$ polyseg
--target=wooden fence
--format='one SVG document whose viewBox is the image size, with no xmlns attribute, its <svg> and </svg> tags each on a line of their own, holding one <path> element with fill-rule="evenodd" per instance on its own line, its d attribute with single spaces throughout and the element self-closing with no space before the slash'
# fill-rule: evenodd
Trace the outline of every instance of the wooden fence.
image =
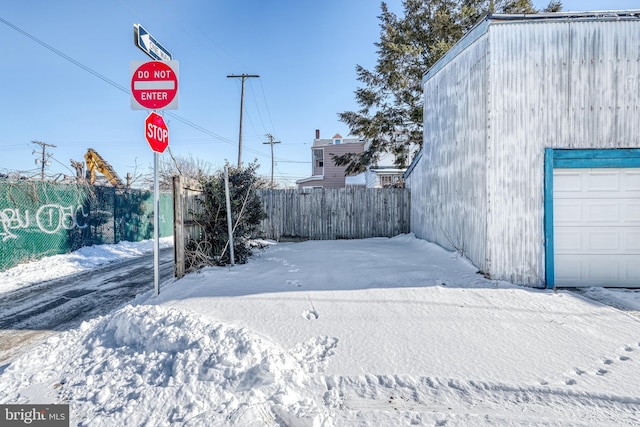
<svg viewBox="0 0 640 427">
<path fill-rule="evenodd" d="M 195 213 L 201 209 L 201 205 L 196 200 L 197 196 L 201 194 L 201 185 L 196 181 L 180 176 L 173 176 L 174 230 L 174 276 L 180 278 L 185 275 L 186 263 L 186 253 L 185 249 L 189 241 L 201 241 L 203 234 L 203 228 L 195 220 Z"/>
<path fill-rule="evenodd" d="M 305 191 L 294 189 L 264 189 L 256 190 L 268 217 L 262 221 L 257 237 L 276 240 L 320 240 L 353 239 L 376 237 L 390 237 L 410 231 L 410 194 L 408 189 L 387 188 L 376 189 L 350 188 L 348 189 L 316 189 Z M 195 200 L 202 193 L 198 183 L 176 175 L 173 179 L 174 193 L 174 230 L 175 276 L 179 278 L 185 276 L 185 267 L 190 262 L 185 258 L 195 256 L 185 250 L 188 243 L 201 242 L 203 239 L 202 228 L 194 218 L 203 207 Z"/>
<path fill-rule="evenodd" d="M 277 190 L 268 190 L 262 189 L 257 191 L 268 217 L 262 221 L 261 228 L 263 237 L 276 240 L 297 239 L 323 240 L 368 238 L 373 237 L 389 237 L 409 232 L 410 222 L 410 194 L 408 189 L 390 188 L 378 189 L 349 188 L 345 189 L 313 189 L 306 191 L 295 189 Z"/>
</svg>

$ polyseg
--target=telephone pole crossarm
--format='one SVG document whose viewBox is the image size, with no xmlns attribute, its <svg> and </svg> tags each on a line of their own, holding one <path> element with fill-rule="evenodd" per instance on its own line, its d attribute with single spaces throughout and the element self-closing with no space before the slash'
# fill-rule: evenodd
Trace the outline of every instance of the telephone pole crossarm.
<svg viewBox="0 0 640 427">
<path fill-rule="evenodd" d="M 239 136 L 238 157 L 238 167 L 240 167 L 242 162 L 242 140 L 243 118 L 244 91 L 245 83 L 246 78 L 259 78 L 259 75 L 251 74 L 243 74 L 238 75 L 227 75 L 227 78 L 241 78 L 241 91 L 240 114 Z"/>
<path fill-rule="evenodd" d="M 263 142 L 263 144 L 269 144 L 271 148 L 271 185 L 273 188 L 274 184 L 274 153 L 273 148 L 274 144 L 278 144 L 282 142 L 278 141 L 275 141 L 273 136 L 270 134 L 266 134 L 267 138 L 269 138 L 269 142 Z"/>
<path fill-rule="evenodd" d="M 36 159 L 36 165 L 39 161 L 41 164 L 41 181 L 45 182 L 44 181 L 45 175 L 45 168 L 48 163 L 47 158 L 52 156 L 52 154 L 46 152 L 47 147 L 56 148 L 58 146 L 51 144 L 45 143 L 40 141 L 31 141 L 33 144 L 40 145 L 42 149 L 41 154 L 41 159 Z"/>
</svg>

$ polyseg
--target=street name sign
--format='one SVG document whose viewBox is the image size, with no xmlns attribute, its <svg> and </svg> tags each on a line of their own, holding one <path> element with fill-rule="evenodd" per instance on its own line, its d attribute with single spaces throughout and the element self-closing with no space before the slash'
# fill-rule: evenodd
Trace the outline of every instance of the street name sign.
<svg viewBox="0 0 640 427">
<path fill-rule="evenodd" d="M 139 24 L 134 24 L 134 41 L 137 46 L 150 57 L 155 60 L 160 60 L 165 61 L 174 59 L 173 58 L 172 54 L 165 48 L 146 30 Z"/>
<path fill-rule="evenodd" d="M 152 111 L 145 120 L 145 136 L 152 150 L 158 153 L 163 153 L 169 144 L 168 128 L 167 127 L 162 116 Z"/>
<path fill-rule="evenodd" d="M 135 61 L 131 61 L 131 108 L 135 110 L 145 109 L 149 110 L 170 109 L 178 109 L 178 61 L 171 61 L 147 61 L 149 62 Z"/>
</svg>

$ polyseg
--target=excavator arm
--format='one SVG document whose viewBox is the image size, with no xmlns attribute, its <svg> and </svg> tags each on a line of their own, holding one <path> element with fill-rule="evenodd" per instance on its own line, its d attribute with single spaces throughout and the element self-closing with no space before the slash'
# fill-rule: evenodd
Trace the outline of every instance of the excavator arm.
<svg viewBox="0 0 640 427">
<path fill-rule="evenodd" d="M 85 155 L 87 179 L 92 186 L 95 182 L 96 172 L 100 173 L 106 177 L 111 185 L 117 188 L 124 188 L 125 186 L 121 179 L 109 163 L 105 160 L 93 148 L 89 148 Z"/>
</svg>

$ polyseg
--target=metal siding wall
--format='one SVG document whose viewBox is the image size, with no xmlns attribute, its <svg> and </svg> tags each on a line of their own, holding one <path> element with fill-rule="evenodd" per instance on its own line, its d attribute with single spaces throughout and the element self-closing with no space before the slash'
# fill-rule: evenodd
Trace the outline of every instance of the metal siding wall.
<svg viewBox="0 0 640 427">
<path fill-rule="evenodd" d="M 571 37 L 571 108 L 569 115 L 572 132 L 567 147 L 586 148 L 600 147 L 605 148 L 636 147 L 640 144 L 639 110 L 640 48 L 640 21 L 607 21 L 605 22 L 592 22 L 573 23 L 569 26 Z"/>
<path fill-rule="evenodd" d="M 491 88 L 489 118 L 491 125 L 488 139 L 489 191 L 488 251 L 492 276 L 517 283 L 539 286 L 544 282 L 544 148 L 617 148 L 638 146 L 638 79 L 640 72 L 637 36 L 640 22 L 562 21 L 550 22 L 495 24 L 490 28 Z"/>
<path fill-rule="evenodd" d="M 490 274 L 496 278 L 529 285 L 540 286 L 544 279 L 543 200 L 544 176 L 544 146 L 567 138 L 567 109 L 568 67 L 567 62 L 569 45 L 566 33 L 555 24 L 518 23 L 506 25 L 493 25 L 490 30 L 491 89 L 489 115 L 491 126 L 488 137 L 489 191 L 488 251 L 491 262 Z"/>
<path fill-rule="evenodd" d="M 640 147 L 640 42 L 640 21 L 608 21 L 603 19 L 511 22 L 492 22 L 488 31 L 435 71 L 431 71 L 424 83 L 425 103 L 424 154 L 407 179 L 407 185 L 411 190 L 411 229 L 417 236 L 437 243 L 447 248 L 463 250 L 473 263 L 496 278 L 539 287 L 544 281 L 544 148 L 609 148 Z"/>
<path fill-rule="evenodd" d="M 407 184 L 411 189 L 411 229 L 417 236 L 434 242 L 446 248 L 464 253 L 472 262 L 482 269 L 486 268 L 486 206 L 487 202 L 486 181 L 487 87 L 487 38 L 484 34 L 424 83 L 425 99 L 424 146 L 422 159 L 409 176 Z"/>
</svg>

